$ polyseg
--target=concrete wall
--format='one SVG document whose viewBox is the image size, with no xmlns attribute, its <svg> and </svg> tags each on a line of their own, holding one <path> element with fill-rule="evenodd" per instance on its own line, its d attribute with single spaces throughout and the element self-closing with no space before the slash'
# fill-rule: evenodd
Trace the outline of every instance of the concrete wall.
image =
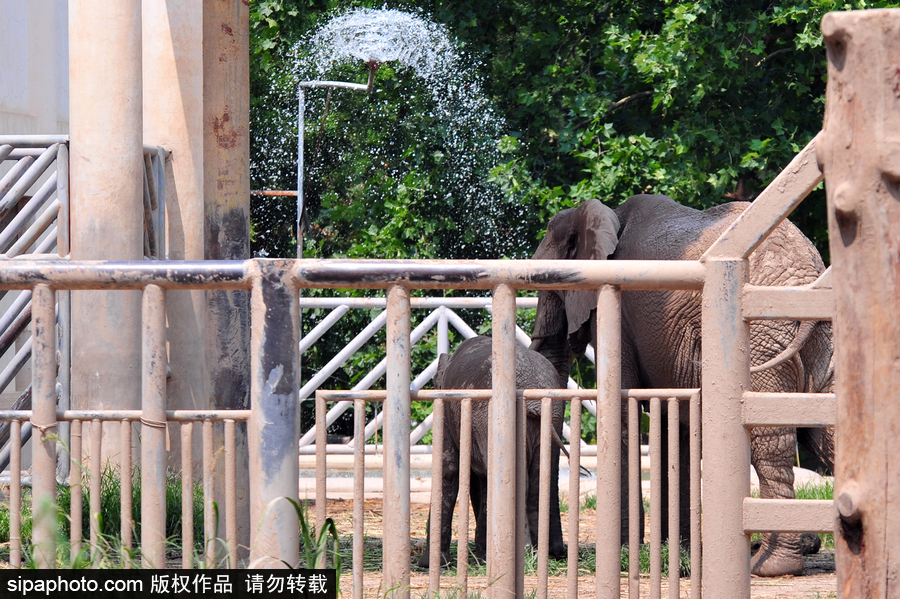
<svg viewBox="0 0 900 599">
<path fill-rule="evenodd" d="M 0 63 L 0 134 L 64 134 L 69 132 L 68 35 L 68 0 L 0 0 Z"/>
</svg>

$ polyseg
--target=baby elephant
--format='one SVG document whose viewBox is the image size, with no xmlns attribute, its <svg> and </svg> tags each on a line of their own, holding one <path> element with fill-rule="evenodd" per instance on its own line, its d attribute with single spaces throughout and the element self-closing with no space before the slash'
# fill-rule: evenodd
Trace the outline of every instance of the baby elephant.
<svg viewBox="0 0 900 599">
<path fill-rule="evenodd" d="M 436 387 L 442 389 L 490 389 L 492 384 L 491 371 L 492 350 L 491 338 L 480 336 L 463 341 L 449 360 L 446 354 L 441 355 L 435 381 Z M 472 401 L 471 499 L 476 521 L 475 544 L 475 556 L 483 561 L 486 557 L 488 433 L 488 401 Z M 443 468 L 443 494 L 441 520 L 441 557 L 443 566 L 450 562 L 451 520 L 459 489 L 460 426 L 461 407 L 459 401 L 445 401 Z M 526 514 L 531 543 L 536 546 L 538 541 L 539 478 L 540 466 L 540 419 L 541 401 L 526 401 L 527 416 L 525 448 L 526 470 Z M 535 351 L 519 346 L 516 350 L 516 385 L 518 389 L 541 388 L 560 388 L 558 375 L 555 368 L 546 358 Z M 558 490 L 558 477 L 560 445 L 555 442 L 551 448 L 549 554 L 555 557 L 564 557 L 566 552 L 561 529 Z M 553 402 L 552 425 L 558 439 L 561 434 L 565 407 L 564 402 Z M 418 561 L 420 567 L 429 567 L 429 552 L 427 548 Z M 506 417 L 515 418 L 512 413 Z"/>
</svg>

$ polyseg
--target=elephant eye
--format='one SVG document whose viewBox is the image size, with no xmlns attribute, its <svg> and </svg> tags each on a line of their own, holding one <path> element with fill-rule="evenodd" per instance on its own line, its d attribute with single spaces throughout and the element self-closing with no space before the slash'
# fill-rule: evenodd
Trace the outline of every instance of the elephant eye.
<svg viewBox="0 0 900 599">
<path fill-rule="evenodd" d="M 576 245 L 574 241 L 570 241 L 567 246 L 565 258 L 568 260 L 575 259 L 576 255 Z"/>
</svg>

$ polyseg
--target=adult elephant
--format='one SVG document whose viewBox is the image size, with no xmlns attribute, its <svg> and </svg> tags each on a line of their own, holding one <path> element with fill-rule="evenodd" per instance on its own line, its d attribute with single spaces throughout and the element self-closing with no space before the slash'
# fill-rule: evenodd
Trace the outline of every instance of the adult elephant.
<svg viewBox="0 0 900 599">
<path fill-rule="evenodd" d="M 478 336 L 463 341 L 450 358 L 445 354 L 441 354 L 435 380 L 436 387 L 442 389 L 490 389 L 492 385 L 491 369 L 492 357 L 491 337 Z M 488 402 L 474 401 L 472 405 L 471 499 L 476 521 L 475 556 L 483 561 L 486 556 L 488 449 Z M 445 403 L 443 469 L 443 487 L 441 521 L 441 557 L 443 564 L 449 564 L 452 516 L 458 493 L 461 407 L 459 402 L 449 400 Z M 540 421 L 541 401 L 526 401 L 526 516 L 531 543 L 537 546 L 540 460 Z M 517 389 L 559 388 L 560 384 L 555 367 L 540 354 L 527 348 L 517 346 L 515 366 Z M 555 443 L 551 448 L 549 554 L 555 557 L 564 557 L 566 552 L 561 529 L 558 490 L 558 476 L 560 445 Z M 562 432 L 565 406 L 563 402 L 553 402 L 552 426 L 558 440 Z M 417 564 L 422 567 L 429 567 L 429 553 L 426 547 Z"/>
<path fill-rule="evenodd" d="M 700 211 L 679 204 L 663 195 L 638 195 L 627 199 L 615 212 L 594 199 L 554 215 L 533 258 L 540 259 L 697 260 L 750 204 L 737 201 Z M 623 291 L 622 296 L 622 383 L 624 388 L 697 388 L 701 381 L 701 293 L 694 291 Z M 750 324 L 752 390 L 770 392 L 827 392 L 833 387 L 833 351 L 830 322 L 802 323 L 787 321 L 755 321 Z M 588 291 L 541 292 L 531 347 L 548 357 L 563 377 L 568 374 L 570 352 L 583 352 L 587 343 L 596 343 L 596 292 Z M 823 261 L 810 241 L 790 221 L 783 221 L 749 258 L 749 282 L 758 286 L 793 286 L 811 283 L 824 271 Z M 756 428 L 751 431 L 751 460 L 760 478 L 760 491 L 762 498 L 794 498 L 792 462 L 798 437 L 794 428 Z M 765 576 L 801 573 L 803 566 L 800 535 L 769 533 L 752 560 L 752 573 Z M 820 429 L 801 429 L 799 439 L 815 459 L 830 470 L 833 465 L 833 432 Z M 682 539 L 688 538 L 688 432 L 683 422 L 680 463 Z"/>
</svg>

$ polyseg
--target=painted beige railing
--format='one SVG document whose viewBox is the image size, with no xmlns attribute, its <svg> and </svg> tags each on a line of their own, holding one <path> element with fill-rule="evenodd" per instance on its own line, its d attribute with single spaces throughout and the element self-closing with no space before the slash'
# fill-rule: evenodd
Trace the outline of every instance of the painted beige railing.
<svg viewBox="0 0 900 599">
<path fill-rule="evenodd" d="M 748 426 L 759 424 L 834 424 L 828 414 L 810 423 L 808 397 L 774 397 L 748 393 L 749 365 L 741 336 L 730 333 L 754 318 L 830 319 L 830 293 L 824 281 L 809 288 L 767 290 L 744 285 L 747 255 L 820 179 L 811 144 L 698 262 L 440 261 L 258 260 L 239 262 L 136 262 L 126 263 L 17 260 L 0 263 L 0 289 L 32 289 L 34 410 L 0 415 L 18 425 L 28 418 L 43 441 L 35 448 L 33 498 L 36 503 L 54 501 L 57 454 L 52 433 L 61 422 L 111 419 L 133 423 L 141 437 L 142 515 L 142 557 L 148 564 L 164 564 L 165 426 L 168 421 L 203 421 L 205 434 L 214 420 L 247 421 L 250 434 L 251 564 L 298 563 L 297 514 L 285 498 L 297 500 L 299 422 L 297 360 L 299 350 L 298 295 L 301 288 L 353 288 L 386 290 L 387 348 L 384 437 L 385 530 L 383 587 L 409 596 L 410 514 L 410 291 L 414 289 L 476 289 L 491 290 L 495 365 L 490 459 L 488 572 L 490 596 L 523 595 L 523 491 L 513 492 L 501 481 L 524 480 L 518 473 L 516 420 L 503 416 L 518 412 L 513 359 L 516 344 L 515 299 L 517 289 L 598 288 L 598 343 L 604 359 L 598 360 L 597 390 L 557 391 L 550 400 L 595 397 L 598 408 L 598 439 L 620 438 L 620 407 L 624 397 L 630 406 L 629 430 L 636 437 L 637 400 L 650 399 L 653 438 L 677 422 L 675 406 L 691 399 L 692 440 L 697 438 L 698 421 L 715 422 L 716 435 L 703 435 L 703 559 L 694 545 L 694 566 L 702 561 L 702 586 L 708 598 L 749 596 L 749 530 L 831 530 L 831 503 L 749 500 Z M 141 289 L 143 293 L 143 404 L 140 412 L 111 414 L 56 411 L 54 293 L 74 289 Z M 167 290 L 188 289 L 251 289 L 252 341 L 251 411 L 192 414 L 165 411 L 165 301 Z M 703 292 L 704 402 L 701 416 L 695 390 L 621 390 L 619 368 L 619 294 L 622 289 L 693 289 Z M 599 597 L 619 597 L 619 443 L 609 443 L 598 450 L 598 501 L 607 508 L 598 510 L 596 592 Z M 55 520 L 35 515 L 34 556 L 38 565 L 51 566 L 55 558 Z M 660 595 L 661 496 L 653 497 L 650 537 L 655 554 L 651 569 L 651 595 Z M 699 528 L 699 454 L 693 449 L 692 528 Z M 546 555 L 539 562 L 539 596 L 546 595 Z M 455 398 L 422 391 L 417 398 L 434 398 L 439 421 L 441 402 Z M 636 505 L 631 505 L 631 545 L 637 545 Z M 670 422 L 659 422 L 662 401 L 670 403 Z M 631 596 L 637 597 L 638 575 L 633 568 L 629 576 Z M 367 395 L 330 396 L 354 402 L 357 410 Z M 223 508 L 228 519 L 240 517 L 227 497 Z M 669 531 L 678 531 L 678 509 L 670 510 Z M 677 566 L 671 568 L 670 593 L 678 593 Z M 226 526 L 229 555 L 233 555 L 236 534 Z M 570 477 L 570 497 L 578 497 L 578 477 Z M 695 567 L 691 588 L 693 597 L 701 596 Z M 650 484 L 658 488 L 664 475 L 657 468 Z M 354 585 L 362 586 L 362 567 L 356 567 Z M 834 398 L 813 399 L 827 409 Z M 206 563 L 212 565 L 214 549 L 207 551 Z M 577 581 L 573 579 L 571 595 L 577 595 Z M 207 525 L 206 547 L 213 541 Z M 779 410 L 766 408 L 776 399 Z M 432 586 L 440 582 L 433 569 Z M 630 484 L 639 484 L 633 471 Z"/>
</svg>

